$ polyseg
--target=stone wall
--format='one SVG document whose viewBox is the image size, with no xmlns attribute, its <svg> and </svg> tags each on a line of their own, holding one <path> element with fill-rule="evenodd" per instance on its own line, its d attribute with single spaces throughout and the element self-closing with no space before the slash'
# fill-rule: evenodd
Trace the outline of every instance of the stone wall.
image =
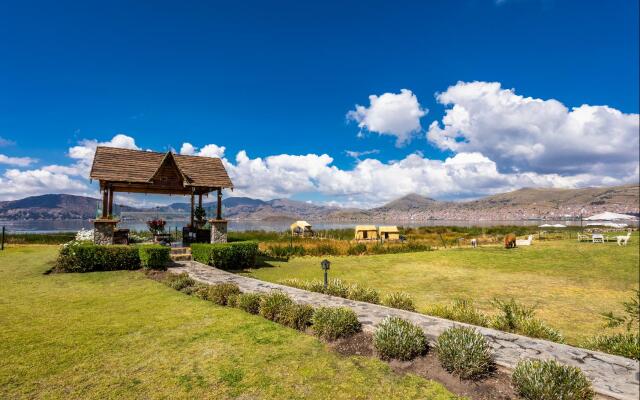
<svg viewBox="0 0 640 400">
<path fill-rule="evenodd" d="M 532 358 L 543 359 L 554 359 L 563 364 L 579 367 L 591 381 L 597 393 L 621 400 L 637 400 L 640 389 L 640 370 L 638 361 L 603 353 L 499 331 L 487 328 L 476 327 L 485 337 L 492 347 L 496 364 L 513 370 L 519 360 Z M 170 269 L 178 273 L 187 272 L 193 279 L 206 283 L 213 284 L 223 282 L 234 282 L 245 292 L 268 292 L 272 290 L 281 290 L 298 302 L 315 306 L 343 306 L 352 308 L 357 314 L 365 331 L 373 332 L 378 324 L 389 315 L 398 316 L 421 326 L 432 345 L 443 331 L 454 326 L 470 326 L 465 324 L 421 314 L 363 302 L 354 301 L 249 278 L 224 271 L 196 262 L 183 262 L 180 267 Z"/>
<path fill-rule="evenodd" d="M 100 245 L 109 245 L 113 244 L 114 234 L 115 229 L 117 222 L 116 220 L 94 220 L 94 243 Z"/>
<path fill-rule="evenodd" d="M 211 226 L 211 243 L 227 243 L 227 221 L 223 220 L 211 219 L 209 222 Z"/>
</svg>

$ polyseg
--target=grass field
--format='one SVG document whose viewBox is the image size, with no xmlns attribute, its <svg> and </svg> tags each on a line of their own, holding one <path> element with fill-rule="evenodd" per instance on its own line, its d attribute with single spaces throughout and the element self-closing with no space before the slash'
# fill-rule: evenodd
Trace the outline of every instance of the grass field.
<svg viewBox="0 0 640 400">
<path fill-rule="evenodd" d="M 587 336 L 602 332 L 602 320 L 598 313 L 622 310 L 621 302 L 631 297 L 631 290 L 639 287 L 639 270 L 638 235 L 634 234 L 629 245 L 621 247 L 613 243 L 602 244 L 580 243 L 574 240 L 562 240 L 535 242 L 533 246 L 507 250 L 500 247 L 458 248 L 428 252 L 348 257 L 327 257 L 331 262 L 330 277 L 356 282 L 379 290 L 382 294 L 394 291 L 403 291 L 413 295 L 419 310 L 424 311 L 431 305 L 450 301 L 457 297 L 472 298 L 483 311 L 492 311 L 490 302 L 494 297 L 507 298 L 512 297 L 521 302 L 539 305 L 538 316 L 565 335 L 567 342 L 577 344 Z M 291 258 L 288 262 L 270 262 L 273 266 L 248 271 L 247 275 L 260 279 L 275 282 L 288 278 L 322 279 L 322 271 L 319 264 L 322 257 Z"/>
<path fill-rule="evenodd" d="M 196 398 L 224 399 L 229 398 L 261 399 L 306 398 L 315 399 L 414 398 L 445 399 L 454 397 L 439 384 L 411 375 L 397 375 L 384 363 L 373 358 L 343 357 L 329 351 L 326 345 L 314 338 L 236 309 L 224 308 L 176 291 L 147 278 L 139 271 L 129 271 L 43 275 L 58 250 L 56 246 L 12 246 L 0 253 L 0 394 L 0 398 L 92 399 L 153 398 L 189 399 Z"/>
</svg>

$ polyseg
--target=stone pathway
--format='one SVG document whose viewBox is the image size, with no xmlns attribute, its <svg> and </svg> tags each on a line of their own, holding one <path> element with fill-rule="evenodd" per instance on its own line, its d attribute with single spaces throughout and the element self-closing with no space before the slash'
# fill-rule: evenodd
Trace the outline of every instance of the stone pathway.
<svg viewBox="0 0 640 400">
<path fill-rule="evenodd" d="M 563 364 L 577 366 L 590 378 L 597 393 L 623 400 L 638 400 L 640 392 L 640 370 L 638 362 L 622 357 L 582 349 L 570 346 L 489 329 L 476 327 L 486 338 L 492 346 L 497 364 L 512 370 L 519 360 L 525 358 L 554 359 Z M 194 261 L 180 263 L 169 271 L 176 273 L 187 272 L 194 280 L 210 284 L 225 282 L 235 282 L 243 292 L 269 292 L 273 290 L 281 290 L 298 302 L 315 306 L 345 306 L 354 310 L 363 325 L 363 330 L 373 332 L 378 324 L 387 316 L 394 315 L 409 320 L 422 327 L 432 345 L 443 331 L 454 326 L 469 326 L 464 324 L 421 314 L 363 302 L 354 301 L 249 278 L 217 269 Z"/>
</svg>

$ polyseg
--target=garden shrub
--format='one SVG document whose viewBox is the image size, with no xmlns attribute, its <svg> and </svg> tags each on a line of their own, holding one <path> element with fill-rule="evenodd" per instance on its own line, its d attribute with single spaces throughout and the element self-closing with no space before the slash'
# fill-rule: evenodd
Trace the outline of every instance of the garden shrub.
<svg viewBox="0 0 640 400">
<path fill-rule="evenodd" d="M 361 330 L 361 325 L 354 310 L 344 307 L 321 307 L 315 310 L 312 320 L 312 326 L 314 331 L 318 336 L 328 340 L 334 340 L 342 337 L 346 337 L 355 334 Z"/>
<path fill-rule="evenodd" d="M 191 291 L 191 295 L 192 294 L 197 297 L 204 300 L 208 300 L 208 297 L 209 285 L 198 282 L 195 282 Z"/>
<path fill-rule="evenodd" d="M 254 241 L 240 241 L 242 242 L 218 243 L 213 244 L 195 243 L 191 245 L 192 256 L 194 260 L 203 263 L 222 269 L 229 270 L 248 268 L 253 267 L 258 253 L 258 243 Z"/>
<path fill-rule="evenodd" d="M 338 279 L 330 279 L 326 288 L 323 287 L 322 293 L 338 297 L 347 298 L 349 288 L 342 280 Z"/>
<path fill-rule="evenodd" d="M 619 333 L 600 335 L 595 336 L 582 345 L 589 349 L 600 351 L 633 359 L 640 360 L 640 334 L 636 333 L 627 332 L 625 333 Z"/>
<path fill-rule="evenodd" d="M 293 300 L 286 294 L 280 291 L 272 291 L 272 292 L 264 296 L 260 299 L 259 314 L 265 318 L 277 322 L 281 322 L 283 319 L 283 315 L 286 308 L 293 303 Z"/>
<path fill-rule="evenodd" d="M 382 299 L 382 304 L 389 307 L 411 311 L 416 311 L 413 299 L 407 294 L 403 292 L 395 292 L 387 295 Z"/>
<path fill-rule="evenodd" d="M 139 245 L 138 250 L 141 264 L 143 268 L 147 269 L 166 270 L 170 259 L 170 247 L 159 245 Z"/>
<path fill-rule="evenodd" d="M 555 361 L 551 360 L 544 361 L 538 360 L 526 360 L 518 363 L 512 374 L 512 380 L 513 384 L 520 396 L 527 400 L 584 400 L 593 399 L 594 393 L 588 380 L 579 368 L 562 365 Z"/>
<path fill-rule="evenodd" d="M 436 346 L 438 357 L 442 365 L 447 371 L 457 374 L 463 379 L 473 379 L 481 377 L 489 373 L 493 367 L 493 360 L 489 346 L 485 338 L 473 328 L 463 327 L 454 327 L 448 329 L 438 337 Z"/>
<path fill-rule="evenodd" d="M 84 272 L 101 271 L 124 270 L 132 270 L 140 268 L 140 257 L 137 248 L 133 246 L 119 245 L 96 245 L 91 243 L 79 242 L 73 242 L 63 245 L 56 261 L 56 270 L 64 272 Z"/>
<path fill-rule="evenodd" d="M 378 293 L 375 289 L 362 286 L 355 284 L 351 284 L 348 288 L 347 298 L 351 300 L 360 301 L 376 304 L 380 303 L 380 297 Z"/>
<path fill-rule="evenodd" d="M 311 325 L 311 321 L 314 313 L 314 309 L 311 305 L 291 303 L 284 307 L 279 322 L 288 327 L 302 331 L 304 331 L 307 327 Z"/>
<path fill-rule="evenodd" d="M 165 283 L 170 287 L 176 290 L 181 291 L 185 291 L 192 292 L 196 287 L 196 281 L 189 277 L 187 272 L 179 274 L 168 274 Z"/>
<path fill-rule="evenodd" d="M 387 317 L 379 326 L 375 332 L 373 338 L 374 347 L 381 358 L 386 359 L 410 360 L 425 353 L 428 349 L 428 345 L 426 337 L 422 329 L 408 321 L 398 317 Z"/>
<path fill-rule="evenodd" d="M 535 308 L 518 303 L 513 299 L 506 301 L 494 299 L 492 303 L 498 309 L 499 314 L 495 316 L 491 322 L 491 327 L 503 331 L 516 333 L 536 338 L 549 340 L 562 343 L 564 339 L 558 331 L 546 326 L 544 322 L 535 317 Z"/>
<path fill-rule="evenodd" d="M 323 281 L 317 280 L 313 280 L 306 283 L 306 287 L 304 289 L 315 292 L 320 293 L 324 293 L 324 289 L 325 290 Z"/>
<path fill-rule="evenodd" d="M 431 307 L 426 313 L 430 315 L 450 320 L 457 321 L 479 326 L 489 326 L 489 318 L 483 313 L 474 307 L 473 301 L 469 299 L 456 299 L 449 305 L 436 305 Z"/>
<path fill-rule="evenodd" d="M 233 295 L 237 295 L 241 293 L 239 287 L 234 283 L 220 283 L 213 285 L 209 286 L 207 295 L 207 299 L 219 305 L 223 306 L 228 304 L 229 296 Z"/>
<path fill-rule="evenodd" d="M 235 307 L 243 310 L 246 312 L 253 314 L 258 314 L 260 309 L 261 295 L 256 293 L 241 293 L 236 297 Z"/>
<path fill-rule="evenodd" d="M 237 293 L 232 293 L 228 295 L 226 299 L 226 304 L 228 307 L 232 307 L 237 308 L 238 296 L 239 298 L 240 293 L 236 294 Z"/>
</svg>

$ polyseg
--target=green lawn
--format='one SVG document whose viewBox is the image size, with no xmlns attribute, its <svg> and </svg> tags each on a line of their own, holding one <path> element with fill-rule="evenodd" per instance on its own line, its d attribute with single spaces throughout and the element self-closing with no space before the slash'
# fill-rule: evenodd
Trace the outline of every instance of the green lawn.
<svg viewBox="0 0 640 400">
<path fill-rule="evenodd" d="M 533 246 L 507 250 L 497 247 L 451 249 L 428 252 L 352 257 L 328 257 L 332 262 L 329 276 L 377 288 L 382 294 L 393 291 L 405 291 L 413 296 L 419 310 L 425 310 L 429 305 L 447 302 L 457 297 L 473 298 L 482 310 L 491 311 L 490 300 L 495 297 L 512 297 L 527 304 L 539 304 L 538 316 L 562 332 L 570 343 L 578 343 L 583 337 L 601 332 L 602 322 L 599 313 L 609 311 L 621 311 L 620 302 L 631 297 L 631 290 L 639 287 L 638 235 L 634 234 L 629 245 L 621 247 L 613 243 L 602 244 L 582 243 L 572 240 L 534 242 Z M 276 282 L 286 278 L 322 279 L 321 258 L 303 257 L 292 259 L 288 262 L 270 262 L 274 266 L 249 271 L 247 275 L 264 280 Z"/>
<path fill-rule="evenodd" d="M 371 358 L 343 357 L 329 351 L 326 345 L 312 337 L 235 309 L 223 308 L 173 290 L 135 271 L 42 275 L 58 249 L 52 246 L 10 247 L 0 254 L 0 398 L 120 399 L 125 398 L 231 398 L 258 399 L 309 398 L 313 399 L 406 398 L 453 399 L 441 385 L 415 376 L 394 374 L 385 363 Z"/>
</svg>

